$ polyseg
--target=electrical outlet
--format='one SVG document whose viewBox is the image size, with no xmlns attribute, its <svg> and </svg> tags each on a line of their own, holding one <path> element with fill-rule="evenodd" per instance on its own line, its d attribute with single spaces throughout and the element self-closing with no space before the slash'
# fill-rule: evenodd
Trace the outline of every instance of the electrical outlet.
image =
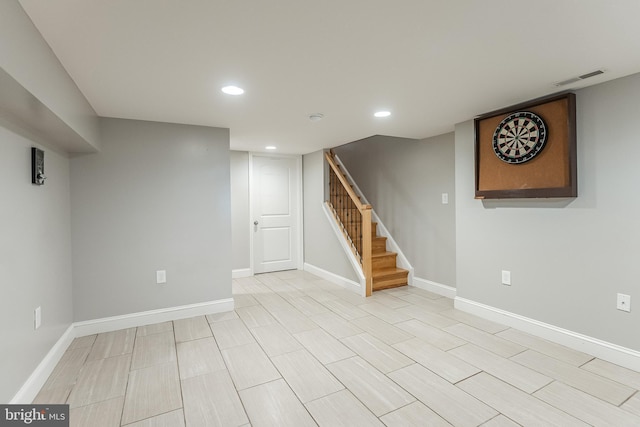
<svg viewBox="0 0 640 427">
<path fill-rule="evenodd" d="M 511 284 L 511 273 L 510 271 L 502 270 L 502 284 L 510 286 Z"/>
<path fill-rule="evenodd" d="M 157 284 L 161 284 L 166 283 L 167 279 L 166 278 L 166 271 L 164 270 L 160 270 L 156 271 L 156 278 Z"/>
<path fill-rule="evenodd" d="M 442 193 L 442 204 L 448 204 L 449 202 L 448 193 Z"/>
<path fill-rule="evenodd" d="M 617 296 L 617 309 L 623 311 L 630 312 L 630 295 L 622 294 L 618 293 Z"/>
<path fill-rule="evenodd" d="M 34 311 L 34 329 L 37 330 L 41 325 L 41 308 L 39 305 Z"/>
</svg>

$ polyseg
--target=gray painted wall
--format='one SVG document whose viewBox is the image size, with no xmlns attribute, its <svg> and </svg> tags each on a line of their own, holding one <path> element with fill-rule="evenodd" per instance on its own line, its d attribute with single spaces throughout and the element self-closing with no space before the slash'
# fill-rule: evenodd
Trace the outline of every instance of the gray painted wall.
<svg viewBox="0 0 640 427">
<path fill-rule="evenodd" d="M 471 121 L 457 125 L 455 130 L 457 258 L 458 296 L 640 351 L 640 309 L 633 299 L 640 299 L 640 220 L 640 200 L 638 196 L 640 147 L 637 129 L 640 92 L 640 73 L 632 76 L 577 91 L 578 163 L 578 198 L 561 200 L 489 201 L 474 200 L 474 146 L 473 125 Z M 632 295 L 632 312 L 628 313 L 616 310 L 616 296 L 618 292 Z M 501 285 L 501 269 L 510 270 L 512 274 L 512 287 Z"/>
<path fill-rule="evenodd" d="M 232 246 L 232 269 L 250 269 L 250 234 L 249 201 L 249 156 L 248 152 L 230 151 L 230 174 L 231 196 Z"/>
<path fill-rule="evenodd" d="M 102 152 L 74 158 L 71 162 L 71 194 L 74 304 L 74 320 L 79 321 L 227 298 L 231 298 L 231 228 L 230 209 L 229 130 L 225 129 L 119 119 L 101 119 Z M 156 270 L 167 270 L 167 284 L 156 284 Z"/>
<path fill-rule="evenodd" d="M 10 401 L 37 366 L 72 322 L 72 276 L 70 219 L 69 160 L 45 148 L 45 171 L 48 178 L 44 186 L 31 185 L 31 160 L 30 147 L 38 145 L 0 126 L 0 194 L 2 198 L 0 205 L 0 320 L 0 335 L 2 339 L 0 355 L 0 402 L 6 403 Z M 42 327 L 34 331 L 34 310 L 38 305 L 42 307 Z"/>
<path fill-rule="evenodd" d="M 30 92 L 96 149 L 100 149 L 98 120 L 94 111 L 31 21 L 17 0 L 1 0 L 0 5 L 0 67 Z"/>
<path fill-rule="evenodd" d="M 455 245 L 455 208 L 454 135 L 451 133 L 422 140 L 415 140 L 381 136 L 376 136 L 341 146 L 334 149 L 413 267 L 415 277 L 450 286 L 456 286 Z M 442 204 L 442 193 L 448 193 L 449 204 Z"/>
<path fill-rule="evenodd" d="M 330 225 L 322 207 L 325 198 L 324 191 L 325 182 L 324 173 L 324 155 L 322 150 L 303 156 L 304 239 L 304 262 L 350 280 L 360 282 L 335 234 Z"/>
</svg>

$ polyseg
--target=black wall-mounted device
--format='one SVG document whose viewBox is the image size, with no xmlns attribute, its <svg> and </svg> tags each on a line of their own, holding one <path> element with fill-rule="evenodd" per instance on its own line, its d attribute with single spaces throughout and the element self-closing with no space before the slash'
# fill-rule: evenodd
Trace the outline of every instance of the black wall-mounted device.
<svg viewBox="0 0 640 427">
<path fill-rule="evenodd" d="M 39 149 L 35 147 L 31 147 L 32 173 L 32 183 L 36 185 L 43 185 L 46 178 L 44 174 L 44 151 Z"/>
</svg>

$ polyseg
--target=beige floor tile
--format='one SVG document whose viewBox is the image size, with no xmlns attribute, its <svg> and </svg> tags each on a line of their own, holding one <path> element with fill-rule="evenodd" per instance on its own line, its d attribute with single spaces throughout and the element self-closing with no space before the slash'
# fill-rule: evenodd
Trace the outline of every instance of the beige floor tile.
<svg viewBox="0 0 640 427">
<path fill-rule="evenodd" d="M 272 357 L 298 350 L 302 348 L 301 344 L 280 324 L 273 324 L 254 328 L 250 330 L 258 342 L 269 357 Z"/>
<path fill-rule="evenodd" d="M 348 303 L 356 306 L 370 302 L 373 302 L 368 299 L 355 292 L 346 289 L 341 288 L 337 289 L 331 289 L 329 292 L 334 295 L 338 296 L 340 300 L 348 302 Z"/>
<path fill-rule="evenodd" d="M 580 368 L 629 386 L 637 390 L 640 390 L 640 373 L 600 359 L 594 359 Z"/>
<path fill-rule="evenodd" d="M 284 380 L 280 379 L 275 381 L 256 386 L 242 391 L 239 393 L 249 417 L 252 427 L 259 427 L 264 426 L 268 427 L 279 426 L 285 427 L 288 426 L 294 427 L 315 426 L 316 424 L 303 405 L 296 397 L 293 392 L 287 385 Z"/>
<path fill-rule="evenodd" d="M 130 372 L 122 417 L 122 425 L 138 421 L 178 409 L 182 407 L 182 397 L 177 365 L 175 362 L 168 363 Z"/>
<path fill-rule="evenodd" d="M 329 395 L 344 388 L 342 384 L 320 363 L 305 349 L 272 358 L 272 361 L 299 399 L 304 403 Z"/>
<path fill-rule="evenodd" d="M 393 309 L 395 309 L 409 305 L 411 304 L 404 300 L 394 296 L 390 294 L 380 293 L 382 292 L 377 292 L 372 294 L 372 296 L 367 298 L 364 303 L 373 302 L 379 303 Z"/>
<path fill-rule="evenodd" d="M 560 361 L 532 350 L 528 350 L 525 352 L 514 356 L 511 360 L 535 370 L 545 375 L 558 380 L 564 383 L 615 405 L 619 405 L 628 399 L 636 391 L 631 388 L 600 376 Z"/>
<path fill-rule="evenodd" d="M 185 418 L 189 427 L 230 426 L 238 426 L 248 423 L 248 419 L 228 371 L 224 370 L 182 380 Z"/>
<path fill-rule="evenodd" d="M 413 338 L 414 336 L 374 316 L 369 316 L 367 317 L 361 318 L 351 321 L 352 324 L 358 327 L 362 330 L 390 345 Z"/>
<path fill-rule="evenodd" d="M 469 344 L 453 349 L 447 352 L 477 367 L 499 379 L 528 393 L 532 393 L 550 383 L 552 379 L 541 374 L 533 370 L 483 349 L 472 344 Z"/>
<path fill-rule="evenodd" d="M 496 409 L 509 418 L 524 426 L 556 426 L 560 427 L 579 426 L 586 426 L 587 424 L 543 402 L 532 396 L 493 377 L 486 373 L 481 373 L 458 384 L 459 388 Z"/>
<path fill-rule="evenodd" d="M 207 320 L 210 324 L 213 323 L 218 322 L 235 319 L 239 319 L 239 318 L 238 314 L 234 311 L 226 311 L 228 312 L 217 313 L 206 315 Z"/>
<path fill-rule="evenodd" d="M 175 338 L 176 342 L 182 342 L 202 338 L 211 337 L 212 333 L 205 315 L 191 318 L 183 319 L 174 321 Z"/>
<path fill-rule="evenodd" d="M 399 308 L 398 310 L 405 314 L 409 315 L 411 317 L 421 321 L 438 328 L 444 328 L 448 326 L 454 325 L 459 322 L 448 317 L 443 316 L 439 314 L 431 312 L 424 308 L 418 305 L 410 305 L 408 306 Z"/>
<path fill-rule="evenodd" d="M 98 334 L 87 359 L 89 361 L 103 359 L 109 357 L 132 353 L 134 345 L 136 330 L 136 328 L 130 328 L 106 333 Z"/>
<path fill-rule="evenodd" d="M 623 409 L 627 411 L 638 416 L 640 416 L 640 392 L 637 392 L 637 393 L 625 402 L 621 407 Z"/>
<path fill-rule="evenodd" d="M 71 427 L 119 427 L 121 419 L 124 398 L 120 397 L 84 406 L 70 409 L 69 418 Z"/>
<path fill-rule="evenodd" d="M 379 419 L 388 427 L 422 427 L 426 426 L 431 427 L 451 427 L 451 424 L 449 423 L 422 403 L 417 401 L 383 416 Z"/>
<path fill-rule="evenodd" d="M 503 415 L 499 415 L 485 423 L 480 426 L 482 427 L 519 427 L 520 425 L 513 421 Z"/>
<path fill-rule="evenodd" d="M 45 390 L 43 389 L 37 394 L 32 403 L 35 404 L 65 404 L 73 386 L 71 384 L 70 386 Z"/>
<path fill-rule="evenodd" d="M 343 390 L 322 398 L 313 401 L 306 404 L 307 408 L 319 426 L 324 427 L 382 427 L 383 425 L 373 413 L 369 410 L 347 390 Z"/>
<path fill-rule="evenodd" d="M 294 307 L 285 309 L 271 312 L 272 316 L 284 327 L 291 333 L 295 333 L 313 329 L 315 329 L 319 326 Z"/>
<path fill-rule="evenodd" d="M 377 416 L 380 416 L 404 406 L 416 400 L 399 386 L 377 370 L 363 359 L 357 356 L 352 358 L 326 365 L 333 375 Z"/>
<path fill-rule="evenodd" d="M 91 347 L 94 343 L 97 337 L 97 334 L 93 334 L 95 335 L 90 335 L 82 337 L 75 338 L 72 342 L 67 350 L 80 348 L 87 347 Z"/>
<path fill-rule="evenodd" d="M 176 349 L 173 331 L 167 331 L 137 337 L 134 348 L 131 368 L 132 370 L 144 368 L 175 361 L 176 359 Z"/>
<path fill-rule="evenodd" d="M 425 309 L 430 312 L 437 313 L 449 309 L 446 305 L 441 304 L 438 303 L 439 299 L 434 299 L 426 298 L 422 296 L 413 293 L 409 293 L 406 295 L 399 296 L 399 300 L 400 299 L 406 302 L 420 307 Z"/>
<path fill-rule="evenodd" d="M 440 416 L 455 426 L 477 426 L 498 415 L 497 411 L 464 392 L 457 387 L 420 365 L 415 364 L 389 374 L 389 377 Z"/>
<path fill-rule="evenodd" d="M 446 351 L 459 346 L 466 344 L 467 342 L 438 328 L 426 324 L 416 319 L 413 319 L 408 321 L 395 324 L 395 326 L 423 340 L 436 347 Z"/>
<path fill-rule="evenodd" d="M 378 317 L 380 319 L 392 324 L 413 319 L 408 315 L 398 311 L 380 303 L 374 302 L 362 304 L 357 307 L 365 311 L 371 315 Z"/>
<path fill-rule="evenodd" d="M 615 406 L 605 402 L 588 394 L 558 382 L 554 382 L 535 393 L 534 396 L 563 411 L 594 426 L 610 427 L 608 426 L 625 427 L 640 426 L 640 417 L 631 414 Z"/>
<path fill-rule="evenodd" d="M 407 286 L 406 288 L 407 292 L 425 297 L 426 298 L 434 299 L 435 300 L 443 298 L 442 296 L 432 292 L 419 288 L 415 286 Z"/>
<path fill-rule="evenodd" d="M 593 359 L 593 356 L 569 348 L 549 341 L 545 340 L 515 329 L 510 328 L 506 330 L 498 333 L 496 335 L 534 350 L 538 352 L 565 362 L 575 366 L 580 366 Z"/>
<path fill-rule="evenodd" d="M 480 369 L 448 353 L 441 350 L 418 338 L 415 338 L 393 345 L 393 347 L 430 370 L 452 383 L 455 383 L 471 376 L 481 371 Z"/>
<path fill-rule="evenodd" d="M 284 310 L 292 307 L 290 303 L 279 295 L 275 293 L 271 293 L 267 294 L 258 294 L 254 296 L 258 301 L 267 311 L 271 312 L 279 310 Z"/>
<path fill-rule="evenodd" d="M 75 384 L 82 368 L 91 350 L 91 347 L 80 347 L 78 348 L 68 349 L 64 354 L 52 372 L 42 388 L 42 390 L 46 390 L 70 387 Z"/>
<path fill-rule="evenodd" d="M 323 313 L 311 316 L 310 319 L 318 326 L 319 326 L 333 336 L 340 339 L 346 337 L 359 334 L 363 332 L 362 329 L 347 321 L 333 312 L 328 311 Z"/>
<path fill-rule="evenodd" d="M 290 300 L 290 303 L 298 309 L 299 311 L 308 316 L 312 316 L 317 314 L 329 312 L 330 310 L 314 299 L 309 296 L 302 296 L 304 297 L 294 298 Z"/>
<path fill-rule="evenodd" d="M 518 344 L 496 336 L 467 325 L 462 323 L 457 324 L 443 329 L 448 332 L 476 345 L 492 352 L 500 356 L 508 358 L 526 350 L 526 348 Z"/>
<path fill-rule="evenodd" d="M 114 398 L 124 396 L 127 385 L 127 380 L 131 363 L 131 355 L 122 355 L 87 362 L 83 366 L 76 383 L 68 398 L 68 402 L 71 408 L 79 407 Z"/>
<path fill-rule="evenodd" d="M 258 302 L 253 296 L 249 295 L 238 294 L 234 294 L 233 296 L 235 309 L 242 308 L 240 307 L 245 307 L 257 305 L 259 304 Z"/>
<path fill-rule="evenodd" d="M 339 299 L 339 296 L 333 294 L 325 290 L 313 288 L 311 289 L 307 289 L 303 290 L 304 293 L 316 301 L 320 303 L 330 300 Z"/>
<path fill-rule="evenodd" d="M 178 365 L 181 379 L 189 378 L 195 376 L 211 373 L 220 370 L 227 370 L 221 354 L 213 337 L 201 339 L 178 343 L 177 345 Z"/>
<path fill-rule="evenodd" d="M 128 425 L 125 427 L 184 427 L 185 425 L 184 414 L 182 408 L 177 410 L 173 411 L 153 417 L 137 422 Z"/>
<path fill-rule="evenodd" d="M 368 316 L 369 314 L 361 309 L 357 306 L 340 299 L 333 300 L 328 300 L 321 303 L 340 316 L 347 320 L 351 320 L 359 318 Z"/>
<path fill-rule="evenodd" d="M 383 373 L 387 373 L 415 363 L 413 360 L 407 357 L 395 349 L 367 333 L 344 338 L 341 341 L 361 357 L 377 369 Z"/>
<path fill-rule="evenodd" d="M 503 331 L 509 328 L 508 326 L 487 320 L 472 314 L 455 309 L 451 309 L 440 312 L 439 314 L 453 319 L 465 324 L 484 331 L 491 334 L 495 334 L 501 331 Z"/>
<path fill-rule="evenodd" d="M 221 350 L 222 354 L 230 374 L 233 379 L 237 390 L 241 390 L 271 381 L 280 378 L 280 375 L 262 349 L 257 343 L 252 343 Z"/>
<path fill-rule="evenodd" d="M 224 349 L 256 342 L 253 336 L 240 318 L 225 321 L 212 323 L 211 328 L 220 349 Z"/>
<path fill-rule="evenodd" d="M 307 331 L 294 334 L 294 337 L 312 354 L 322 363 L 326 364 L 351 357 L 356 355 L 346 347 L 346 346 L 323 330 L 321 329 L 314 329 L 316 330 Z"/>
<path fill-rule="evenodd" d="M 256 306 L 252 306 L 237 308 L 236 311 L 245 324 L 249 328 L 253 328 L 270 324 L 278 323 L 262 306 L 258 305 Z"/>
<path fill-rule="evenodd" d="M 138 327 L 137 330 L 136 336 L 139 337 L 165 332 L 173 332 L 173 322 L 168 321 L 166 322 L 162 322 Z"/>
</svg>

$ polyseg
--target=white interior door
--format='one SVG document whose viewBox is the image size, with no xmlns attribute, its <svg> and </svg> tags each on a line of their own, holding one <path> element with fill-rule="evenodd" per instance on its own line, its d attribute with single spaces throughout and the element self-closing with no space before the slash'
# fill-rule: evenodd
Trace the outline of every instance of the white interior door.
<svg viewBox="0 0 640 427">
<path fill-rule="evenodd" d="M 301 225 L 300 216 L 300 157 L 276 157 L 256 155 L 252 155 L 251 193 L 253 268 L 254 273 L 261 273 L 299 268 L 300 253 L 300 229 Z"/>
</svg>

